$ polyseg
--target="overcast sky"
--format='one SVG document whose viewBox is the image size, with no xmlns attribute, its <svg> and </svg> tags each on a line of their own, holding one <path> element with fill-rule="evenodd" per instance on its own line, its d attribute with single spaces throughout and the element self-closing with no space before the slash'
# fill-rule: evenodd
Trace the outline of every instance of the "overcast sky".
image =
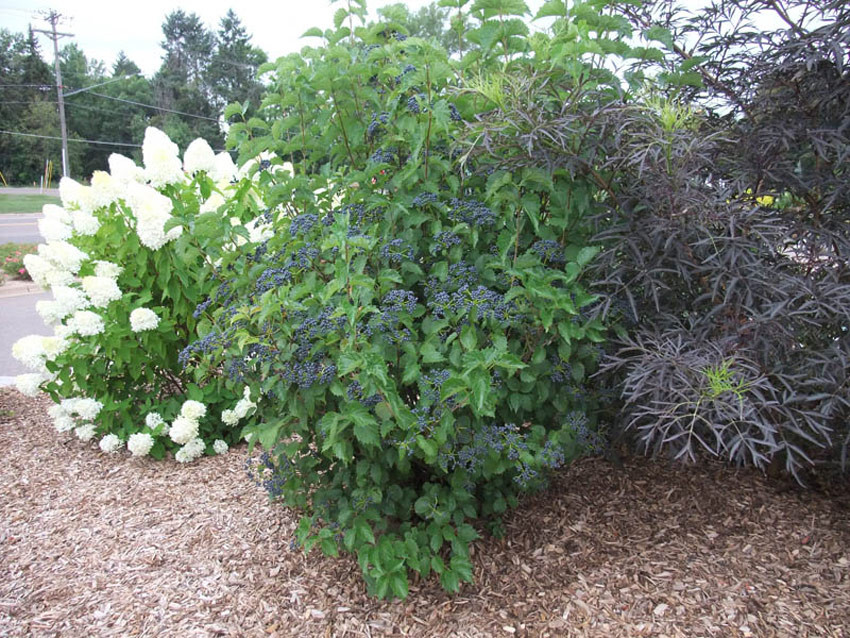
<svg viewBox="0 0 850 638">
<path fill-rule="evenodd" d="M 38 11 L 53 8 L 67 17 L 58 30 L 73 33 L 75 37 L 60 39 L 60 47 L 73 39 L 88 57 L 104 61 L 109 69 L 121 50 L 140 67 L 145 75 L 151 76 L 161 65 L 162 24 L 166 15 L 178 7 L 185 11 L 198 14 L 209 28 L 217 30 L 219 21 L 232 7 L 252 37 L 252 43 L 265 51 L 271 60 L 288 53 L 294 52 L 311 43 L 311 39 L 301 40 L 300 36 L 311 27 L 317 26 L 323 29 L 331 27 L 333 14 L 342 4 L 331 5 L 328 0 L 282 0 L 243 2 L 232 0 L 195 0 L 176 3 L 172 0 L 108 1 L 100 0 L 4 0 L 0 0 L 0 27 L 23 33 L 31 22 L 35 28 L 50 28 L 38 15 Z M 52 44 L 46 36 L 40 36 L 45 59 L 52 62 Z M 370 0 L 367 5 L 374 16 L 375 9 L 397 0 Z M 431 0 L 406 0 L 406 4 L 413 10 L 428 4 Z M 542 5 L 543 0 L 526 0 L 534 11 Z"/>
</svg>

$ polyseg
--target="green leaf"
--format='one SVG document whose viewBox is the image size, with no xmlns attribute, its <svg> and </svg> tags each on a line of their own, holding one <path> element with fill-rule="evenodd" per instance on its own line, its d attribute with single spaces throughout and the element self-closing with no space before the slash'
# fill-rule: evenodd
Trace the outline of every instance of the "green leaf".
<svg viewBox="0 0 850 638">
<path fill-rule="evenodd" d="M 321 29 L 317 27 L 312 27 L 302 34 L 301 38 L 312 37 L 323 37 L 324 35 Z"/>
</svg>

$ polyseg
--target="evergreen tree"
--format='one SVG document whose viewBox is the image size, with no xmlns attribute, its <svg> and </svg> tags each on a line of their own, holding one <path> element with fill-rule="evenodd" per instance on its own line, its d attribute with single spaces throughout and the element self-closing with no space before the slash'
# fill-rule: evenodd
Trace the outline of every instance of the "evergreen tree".
<svg viewBox="0 0 850 638">
<path fill-rule="evenodd" d="M 231 8 L 221 20 L 216 42 L 216 49 L 207 71 L 207 81 L 213 92 L 213 102 L 220 111 L 229 103 L 237 101 L 242 102 L 249 101 L 255 109 L 260 101 L 264 88 L 256 79 L 257 68 L 268 60 L 264 51 L 251 45 L 249 35 L 234 11 Z"/>
</svg>

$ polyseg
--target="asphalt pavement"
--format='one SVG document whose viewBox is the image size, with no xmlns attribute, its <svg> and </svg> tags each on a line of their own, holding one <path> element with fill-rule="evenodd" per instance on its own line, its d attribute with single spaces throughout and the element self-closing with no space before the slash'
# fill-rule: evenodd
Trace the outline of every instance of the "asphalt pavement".
<svg viewBox="0 0 850 638">
<path fill-rule="evenodd" d="M 11 242 L 18 243 L 41 243 L 43 239 L 39 232 L 37 224 L 38 220 L 44 216 L 40 213 L 18 214 L 9 213 L 0 215 L 0 245 Z"/>
<path fill-rule="evenodd" d="M 13 344 L 20 338 L 31 334 L 52 335 L 53 329 L 47 326 L 35 309 L 36 301 L 43 299 L 50 299 L 52 294 L 43 291 L 31 282 L 10 281 L 0 286 L 0 385 L 8 385 L 14 382 L 14 376 L 30 371 L 12 357 L 11 350 Z"/>
</svg>

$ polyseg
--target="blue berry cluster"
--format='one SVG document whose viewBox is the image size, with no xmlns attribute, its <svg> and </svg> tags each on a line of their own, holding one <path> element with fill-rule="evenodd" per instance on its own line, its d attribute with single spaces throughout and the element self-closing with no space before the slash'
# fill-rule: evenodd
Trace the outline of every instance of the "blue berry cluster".
<svg viewBox="0 0 850 638">
<path fill-rule="evenodd" d="M 384 125 L 388 124 L 389 115 L 386 111 L 379 113 L 372 113 L 371 121 L 367 129 L 366 134 L 369 141 L 375 140 L 384 130 Z"/>
<path fill-rule="evenodd" d="M 450 231 L 443 231 L 436 234 L 433 239 L 433 244 L 431 248 L 431 254 L 448 251 L 452 247 L 461 244 L 461 239 L 459 235 Z"/>
<path fill-rule="evenodd" d="M 526 451 L 528 447 L 524 437 L 518 431 L 514 423 L 507 423 L 502 425 L 494 424 L 484 426 L 472 435 L 472 439 L 455 450 L 443 453 L 444 461 L 449 469 L 459 467 L 464 469 L 471 474 L 478 472 L 491 453 L 500 454 L 507 451 L 507 457 L 513 460 L 518 459 L 522 451 Z"/>
<path fill-rule="evenodd" d="M 563 247 L 557 241 L 551 240 L 540 240 L 531 245 L 531 251 L 537 254 L 540 259 L 545 262 L 555 264 L 562 264 L 566 261 Z"/>
<path fill-rule="evenodd" d="M 463 120 L 455 104 L 451 103 L 449 104 L 450 120 L 458 122 Z"/>
<path fill-rule="evenodd" d="M 558 383 L 572 383 L 572 369 L 569 363 L 563 360 L 557 355 L 550 356 L 551 370 L 550 377 L 553 382 Z"/>
<path fill-rule="evenodd" d="M 496 218 L 491 209 L 479 201 L 472 199 L 464 199 L 452 198 L 450 204 L 449 219 L 458 222 L 464 222 L 472 226 L 491 226 L 495 224 Z"/>
<path fill-rule="evenodd" d="M 438 198 L 436 194 L 428 192 L 422 192 L 415 196 L 412 201 L 412 206 L 419 208 L 423 207 L 429 204 L 433 204 L 437 202 Z"/>
<path fill-rule="evenodd" d="M 369 409 L 381 402 L 381 394 L 376 393 L 366 397 L 363 396 L 363 389 L 358 380 L 353 380 L 349 385 L 346 391 L 346 395 L 349 401 L 355 401 L 359 402 Z"/>
<path fill-rule="evenodd" d="M 419 381 L 421 396 L 424 400 L 437 404 L 440 400 L 440 394 L 442 385 L 448 380 L 451 374 L 449 370 L 435 370 L 430 374 L 423 375 Z"/>
<path fill-rule="evenodd" d="M 500 322 L 512 321 L 515 317 L 516 309 L 513 302 L 505 302 L 502 295 L 484 286 L 472 287 L 465 285 L 451 294 L 443 291 L 436 293 L 428 304 L 434 315 L 441 319 L 454 315 L 465 317 L 474 310 L 479 320 L 494 320 Z"/>
<path fill-rule="evenodd" d="M 456 264 L 452 264 L 449 268 L 447 276 L 445 281 L 441 282 L 438 277 L 429 277 L 426 283 L 425 290 L 427 296 L 431 298 L 439 292 L 448 292 L 460 289 L 465 286 L 468 287 L 477 285 L 479 281 L 479 275 L 477 270 L 473 265 L 469 264 L 464 261 L 461 261 Z"/>
<path fill-rule="evenodd" d="M 292 219 L 289 230 L 292 237 L 294 237 L 300 234 L 306 234 L 315 226 L 318 221 L 317 215 L 306 213 Z"/>
<path fill-rule="evenodd" d="M 407 100 L 406 104 L 406 108 L 413 114 L 418 114 L 422 111 L 418 100 L 418 96 L 410 96 Z"/>
<path fill-rule="evenodd" d="M 402 239 L 393 239 L 383 245 L 379 252 L 380 258 L 394 265 L 400 265 L 404 260 L 413 261 L 415 256 L 413 248 Z"/>
<path fill-rule="evenodd" d="M 379 149 L 374 152 L 370 158 L 370 162 L 378 164 L 383 163 L 392 164 L 396 162 L 398 150 L 392 147 L 391 147 L 384 149 Z"/>
<path fill-rule="evenodd" d="M 588 453 L 597 454 L 601 453 L 605 447 L 605 440 L 603 436 L 588 427 L 588 420 L 586 414 L 577 411 L 573 411 L 566 416 L 566 425 L 575 432 L 577 446 Z"/>
</svg>

